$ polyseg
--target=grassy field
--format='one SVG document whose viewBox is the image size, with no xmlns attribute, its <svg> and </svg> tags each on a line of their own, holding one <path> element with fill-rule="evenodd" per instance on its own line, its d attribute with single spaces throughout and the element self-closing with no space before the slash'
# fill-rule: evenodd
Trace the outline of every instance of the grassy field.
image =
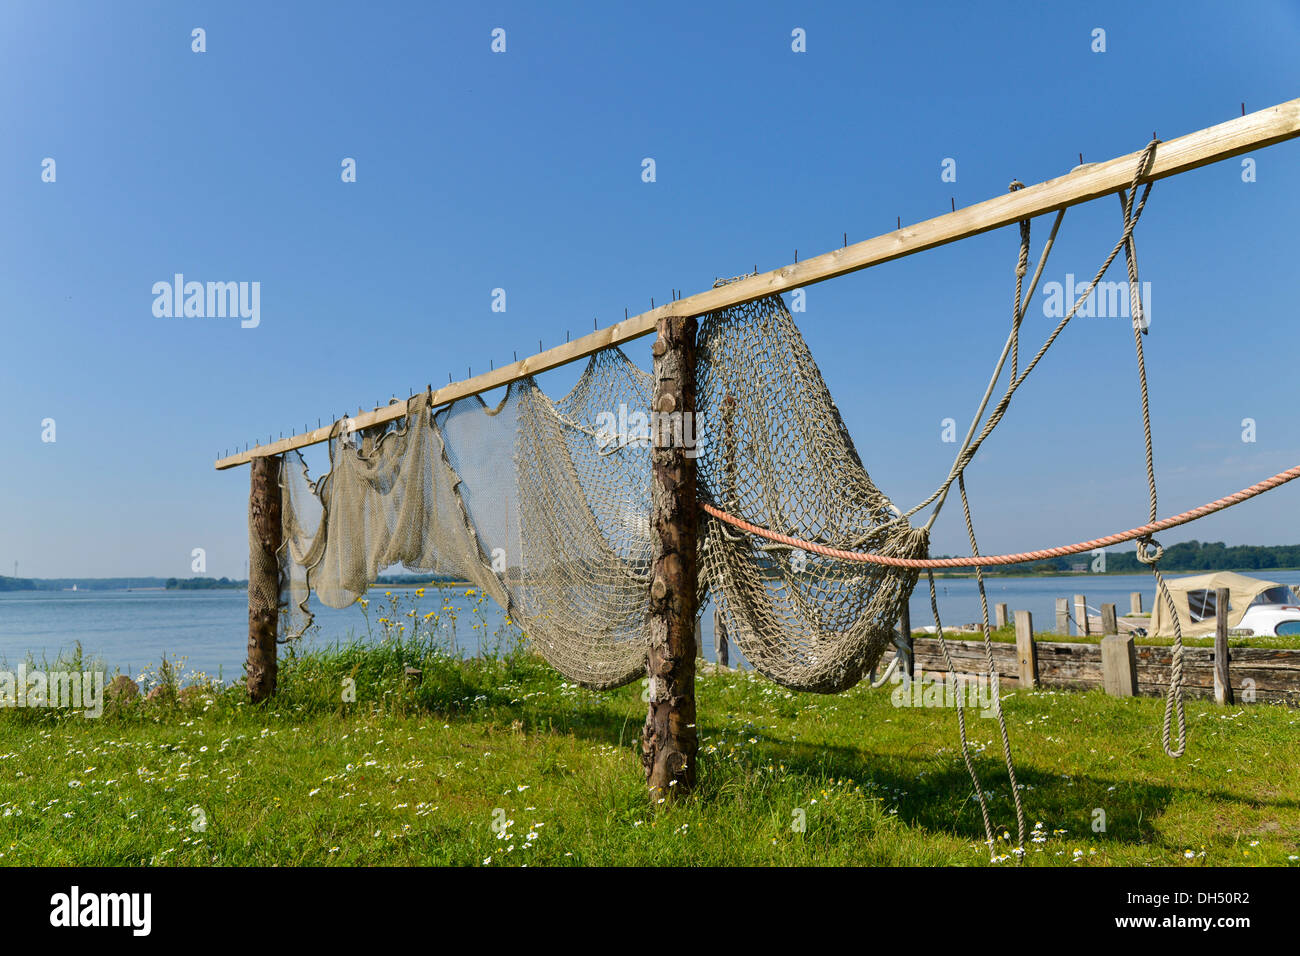
<svg viewBox="0 0 1300 956">
<path fill-rule="evenodd" d="M 649 807 L 636 748 L 645 709 L 639 684 L 601 695 L 571 686 L 545 665 L 519 652 L 488 660 L 460 661 L 423 642 L 347 646 L 284 661 L 280 693 L 271 707 L 251 707 L 240 689 L 180 688 L 165 670 L 153 700 L 120 698 L 98 720 L 33 708 L 0 710 L 0 865 L 423 865 L 826 864 L 989 865 L 978 809 L 961 758 L 953 709 L 895 707 L 889 689 L 860 686 L 834 698 L 791 693 L 750 672 L 701 674 L 698 685 L 701 747 L 698 792 L 673 804 Z M 1110 699 L 1099 693 L 1011 693 L 1004 702 L 1031 829 L 1025 865 L 1300 865 L 1300 712 L 1267 705 L 1230 709 L 1188 702 L 1189 748 L 1180 762 L 1165 758 L 1158 739 L 1161 701 Z M 1014 819 L 994 721 L 968 716 L 999 834 L 999 866 L 1013 866 Z M 424 669 L 419 686 L 403 675 L 407 664 Z M 341 699 L 348 679 L 355 683 L 356 702 Z"/>
</svg>

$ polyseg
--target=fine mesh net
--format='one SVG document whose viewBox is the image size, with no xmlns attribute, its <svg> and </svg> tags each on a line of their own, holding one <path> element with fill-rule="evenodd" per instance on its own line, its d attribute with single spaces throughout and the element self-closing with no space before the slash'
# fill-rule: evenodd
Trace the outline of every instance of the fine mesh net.
<svg viewBox="0 0 1300 956">
<path fill-rule="evenodd" d="M 639 427 L 650 399 L 649 378 L 615 348 L 594 355 L 573 391 L 554 403 L 529 379 L 514 382 L 499 405 L 489 410 L 478 396 L 460 400 L 432 414 L 423 398 L 412 399 L 407 417 L 381 429 L 359 431 L 330 441 L 331 472 L 313 484 L 300 455 L 289 459 L 282 482 L 284 545 L 281 552 L 282 603 L 290 609 L 289 637 L 300 635 L 312 621 L 307 601 L 313 591 L 324 606 L 345 607 L 356 601 L 383 570 L 399 564 L 411 571 L 450 575 L 485 590 L 523 629 L 533 647 L 567 677 L 588 687 L 608 689 L 643 675 L 650 561 L 648 428 Z"/>
<path fill-rule="evenodd" d="M 645 674 L 652 547 L 650 527 L 651 378 L 615 347 L 595 354 L 571 392 L 554 402 L 529 378 L 514 382 L 495 409 L 472 396 L 431 413 L 424 395 L 411 399 L 406 417 L 376 429 L 348 433 L 344 421 L 330 444 L 330 473 L 313 483 L 300 455 L 290 456 L 282 470 L 284 544 L 281 553 L 282 603 L 291 610 L 290 636 L 301 634 L 310 620 L 309 595 L 334 608 L 350 605 L 389 567 L 454 576 L 484 590 L 520 625 L 532 646 L 569 679 L 594 689 L 619 686 Z M 811 356 L 779 296 L 706 316 L 699 328 L 696 429 L 700 496 L 745 521 L 831 547 L 913 557 L 926 554 L 926 533 L 904 522 L 864 469 Z M 701 592 L 713 595 L 731 637 L 759 671 L 789 688 L 833 693 L 852 685 L 878 663 L 916 574 L 829 559 L 767 542 L 701 513 Z"/>
</svg>

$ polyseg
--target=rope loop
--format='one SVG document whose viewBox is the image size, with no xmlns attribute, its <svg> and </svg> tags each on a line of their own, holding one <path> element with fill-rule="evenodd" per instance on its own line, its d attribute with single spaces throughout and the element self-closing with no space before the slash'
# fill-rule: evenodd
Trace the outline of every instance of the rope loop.
<svg viewBox="0 0 1300 956">
<path fill-rule="evenodd" d="M 1155 538 L 1148 534 L 1137 539 L 1136 549 L 1137 547 L 1136 559 L 1141 563 L 1148 565 L 1154 565 L 1163 557 L 1164 549 Z"/>
</svg>

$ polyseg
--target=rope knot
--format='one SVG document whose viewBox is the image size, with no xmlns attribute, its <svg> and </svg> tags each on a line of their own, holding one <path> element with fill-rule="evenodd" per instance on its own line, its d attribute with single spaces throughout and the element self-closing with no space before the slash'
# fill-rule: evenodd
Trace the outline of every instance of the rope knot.
<svg viewBox="0 0 1300 956">
<path fill-rule="evenodd" d="M 1150 535 L 1145 535 L 1137 539 L 1137 550 L 1136 557 L 1139 562 L 1148 565 L 1154 565 L 1160 560 L 1164 552 L 1163 547 Z"/>
</svg>

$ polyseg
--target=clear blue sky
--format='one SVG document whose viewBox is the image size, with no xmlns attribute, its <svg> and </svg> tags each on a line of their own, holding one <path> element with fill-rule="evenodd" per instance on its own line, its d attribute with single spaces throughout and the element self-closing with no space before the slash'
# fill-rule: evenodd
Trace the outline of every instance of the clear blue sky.
<svg viewBox="0 0 1300 956">
<path fill-rule="evenodd" d="M 1013 177 L 1031 183 L 1143 147 L 1153 130 L 1168 139 L 1300 95 L 1300 14 L 1295 3 L 1028 4 L 370 4 L 146 2 L 7 2 L 0 9 L 0 313 L 3 323 L 0 572 L 28 576 L 189 575 L 192 548 L 206 548 L 209 575 L 244 575 L 248 470 L 213 471 L 221 451 L 488 367 L 600 324 L 753 267 L 768 269 L 860 239 L 1004 192 Z M 1153 328 L 1147 342 L 1163 515 L 1230 492 L 1300 461 L 1295 223 L 1300 220 L 1300 143 L 1257 152 L 1257 182 L 1243 183 L 1238 160 L 1158 183 L 1138 232 L 1143 278 L 1152 283 Z M 944 417 L 966 424 L 1006 331 L 1018 234 L 1014 227 L 810 288 L 801 324 L 873 478 L 903 507 L 925 496 L 948 470 L 954 447 L 939 440 Z M 1077 319 L 1028 384 L 969 479 L 984 550 L 1015 550 L 1080 540 L 1144 521 L 1146 497 L 1131 338 L 1124 319 Z M 236 319 L 154 317 L 152 285 L 180 272 L 194 280 L 261 282 L 261 326 L 244 330 Z M 1262 544 L 1300 541 L 1300 488 L 1292 486 L 1166 537 Z M 1069 212 L 1046 282 L 1091 275 L 1118 233 L 1118 202 L 1110 198 Z M 935 552 L 965 551 L 959 512 L 950 508 L 936 532 Z M 1052 325 L 1037 304 L 1026 319 L 1026 341 L 1037 341 Z M 342 158 L 356 158 L 358 182 L 340 182 Z M 490 311 L 494 287 L 507 289 L 507 312 Z M 656 159 L 657 182 L 641 182 L 642 158 Z M 191 52 L 192 28 L 206 29 L 206 53 Z M 791 51 L 792 29 L 806 29 L 807 53 Z M 957 182 L 940 181 L 943 159 L 957 160 Z M 559 372 L 542 379 L 557 394 L 573 377 Z M 506 53 L 490 52 L 495 27 L 506 29 Z M 1257 442 L 1240 440 L 1245 417 L 1257 420 Z M 56 442 L 41 442 L 44 418 L 56 420 Z M 56 160 L 56 182 L 41 181 L 44 158 Z M 1106 30 L 1106 53 L 1091 52 L 1096 27 Z"/>
</svg>

